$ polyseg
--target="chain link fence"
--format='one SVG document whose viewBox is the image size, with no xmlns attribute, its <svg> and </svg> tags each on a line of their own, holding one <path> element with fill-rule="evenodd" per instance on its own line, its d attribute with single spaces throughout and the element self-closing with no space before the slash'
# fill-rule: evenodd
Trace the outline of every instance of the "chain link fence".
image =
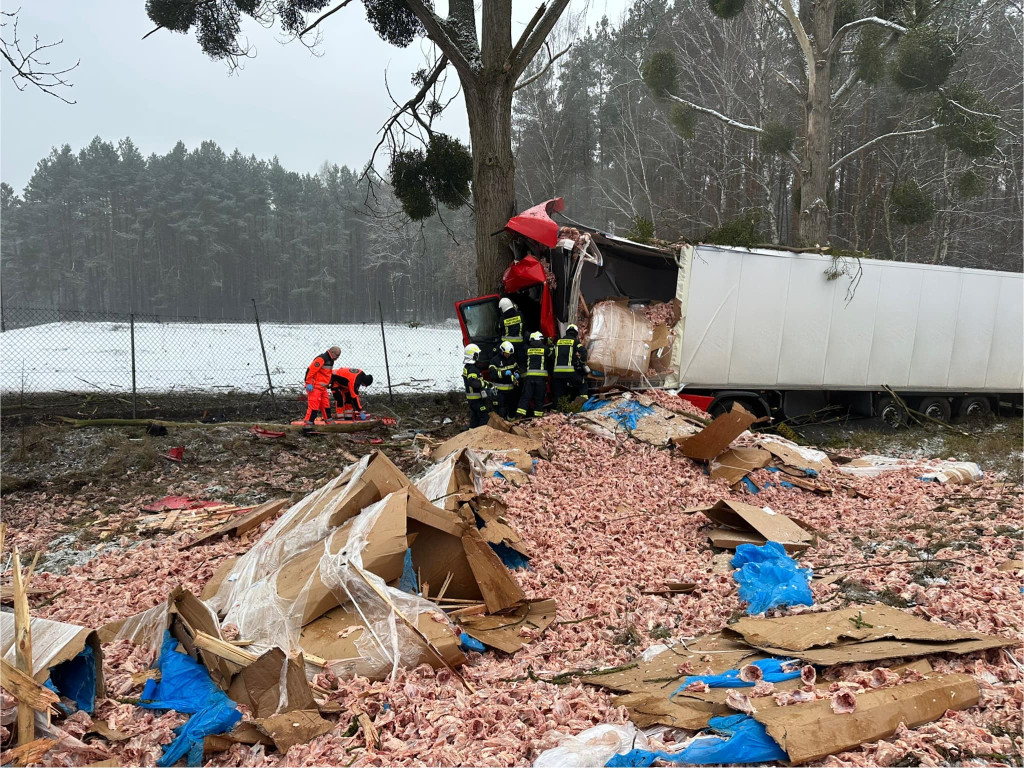
<svg viewBox="0 0 1024 768">
<path fill-rule="evenodd" d="M 289 403 L 302 392 L 305 370 L 316 355 L 336 344 L 342 351 L 336 366 L 361 368 L 375 377 L 371 393 L 388 393 L 388 381 L 394 394 L 446 392 L 461 388 L 462 337 L 457 322 L 432 327 L 388 323 L 338 324 L 292 324 L 258 321 L 255 316 L 236 320 L 154 316 L 143 314 L 77 311 L 3 306 L 0 332 L 0 391 L 6 396 L 16 393 L 96 392 L 145 395 L 188 393 L 198 396 L 231 393 L 262 400 L 273 392 L 276 399 Z"/>
</svg>

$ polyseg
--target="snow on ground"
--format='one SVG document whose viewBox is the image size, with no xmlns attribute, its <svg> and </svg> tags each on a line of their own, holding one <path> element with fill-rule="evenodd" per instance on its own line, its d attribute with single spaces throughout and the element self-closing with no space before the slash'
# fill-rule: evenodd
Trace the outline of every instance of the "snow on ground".
<svg viewBox="0 0 1024 768">
<path fill-rule="evenodd" d="M 58 390 L 86 390 L 131 391 L 131 336 L 128 324 L 105 322 L 61 322 L 5 331 L 0 336 L 0 391 L 48 392 Z M 135 323 L 136 379 L 138 390 L 151 392 L 240 390 L 255 393 L 266 389 L 266 375 L 255 324 Z M 274 388 L 300 392 L 305 369 L 315 356 L 335 344 L 342 349 L 338 365 L 363 369 L 375 376 L 374 391 L 383 391 L 387 380 L 379 324 L 298 325 L 264 324 L 262 330 Z M 404 325 L 385 325 L 392 382 L 398 392 L 445 391 L 461 387 L 462 338 L 457 324 L 448 326 L 412 328 Z"/>
</svg>

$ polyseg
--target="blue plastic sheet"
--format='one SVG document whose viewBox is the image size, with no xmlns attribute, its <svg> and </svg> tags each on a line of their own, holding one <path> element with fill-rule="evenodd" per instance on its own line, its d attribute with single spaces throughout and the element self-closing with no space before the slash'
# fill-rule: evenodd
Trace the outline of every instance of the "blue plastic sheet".
<svg viewBox="0 0 1024 768">
<path fill-rule="evenodd" d="M 736 571 L 734 577 L 739 586 L 739 597 L 749 603 L 747 613 L 751 615 L 760 614 L 778 606 L 813 605 L 813 597 L 810 587 L 811 569 L 801 569 L 778 542 L 769 542 L 762 546 L 741 544 L 731 562 Z"/>
<path fill-rule="evenodd" d="M 730 716 L 709 719 L 709 727 L 725 735 L 725 739 L 713 737 L 697 739 L 684 749 L 677 757 L 676 761 L 690 764 L 719 765 L 740 764 L 787 761 L 789 756 L 768 734 L 764 726 L 749 715 L 739 714 Z"/>
<path fill-rule="evenodd" d="M 507 569 L 513 570 L 526 569 L 529 565 L 529 558 L 516 550 L 500 542 L 498 543 L 491 543 L 490 545 Z"/>
<path fill-rule="evenodd" d="M 484 644 L 463 632 L 460 635 L 460 645 L 463 650 L 468 651 L 485 652 L 486 648 Z"/>
<path fill-rule="evenodd" d="M 670 753 L 659 751 L 651 751 L 640 749 L 633 749 L 626 753 L 614 755 L 605 765 L 609 768 L 634 768 L 645 768 L 652 765 L 657 759 L 673 763 L 681 763 L 680 753 Z"/>
<path fill-rule="evenodd" d="M 172 710 L 193 715 L 188 721 L 174 730 L 177 738 L 165 748 L 164 754 L 156 764 L 162 768 L 172 766 L 187 754 L 189 767 L 202 765 L 204 739 L 206 735 L 223 733 L 231 730 L 242 717 L 233 701 L 212 680 L 204 667 L 187 655 L 174 651 L 179 642 L 166 630 L 158 663 L 161 674 L 161 681 L 147 680 L 140 699 L 140 706 L 151 709 Z"/>
<path fill-rule="evenodd" d="M 405 554 L 403 570 L 399 583 L 399 590 L 411 594 L 419 594 L 419 588 L 418 583 L 413 562 L 411 549 L 407 549 Z"/>
<path fill-rule="evenodd" d="M 607 408 L 609 409 L 603 414 L 613 419 L 627 429 L 631 430 L 635 429 L 639 420 L 644 417 L 654 413 L 653 407 L 643 405 L 635 400 L 625 399 L 614 401 L 599 399 L 592 397 L 582 407 L 582 411 L 590 411 Z"/>
<path fill-rule="evenodd" d="M 49 682 L 52 688 L 60 695 L 74 701 L 78 709 L 91 714 L 95 707 L 96 669 L 94 651 L 90 645 L 86 645 L 78 655 L 51 668 Z"/>
<path fill-rule="evenodd" d="M 695 682 L 703 682 L 711 688 L 724 688 L 753 687 L 755 683 L 742 681 L 739 677 L 739 669 L 733 669 L 716 675 L 692 676 L 685 677 L 681 685 L 673 692 L 672 696 L 679 694 L 689 685 Z M 797 678 L 800 674 L 799 670 L 793 671 L 784 671 L 782 666 L 793 661 L 788 659 L 769 658 L 753 662 L 753 666 L 760 668 L 763 674 L 763 679 L 768 682 L 777 683 Z"/>
</svg>

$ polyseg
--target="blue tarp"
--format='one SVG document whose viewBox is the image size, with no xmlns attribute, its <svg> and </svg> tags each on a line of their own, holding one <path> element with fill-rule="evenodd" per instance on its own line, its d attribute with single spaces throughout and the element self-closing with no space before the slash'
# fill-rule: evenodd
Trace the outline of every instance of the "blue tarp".
<svg viewBox="0 0 1024 768">
<path fill-rule="evenodd" d="M 78 655 L 51 668 L 48 685 L 60 695 L 74 701 L 78 709 L 91 714 L 95 706 L 96 672 L 95 658 L 93 649 L 88 643 Z"/>
<path fill-rule="evenodd" d="M 529 564 L 529 558 L 516 550 L 502 543 L 490 543 L 491 547 L 505 566 L 511 570 L 515 570 L 528 568 Z"/>
<path fill-rule="evenodd" d="M 672 696 L 679 694 L 690 684 L 696 682 L 703 682 L 711 688 L 725 688 L 752 687 L 756 684 L 740 680 L 738 669 L 733 669 L 716 675 L 692 676 L 685 677 L 681 685 L 673 692 Z M 760 668 L 763 673 L 763 679 L 768 682 L 777 683 L 797 678 L 800 674 L 799 670 L 793 671 L 784 671 L 782 666 L 794 660 L 771 658 L 753 662 L 753 666 Z"/>
<path fill-rule="evenodd" d="M 743 544 L 739 546 L 731 562 L 736 571 L 734 577 L 739 586 L 739 597 L 749 603 L 747 613 L 751 615 L 760 614 L 778 606 L 813 605 L 813 596 L 810 589 L 811 569 L 801 569 L 778 542 L 769 542 L 762 546 Z"/>
<path fill-rule="evenodd" d="M 582 407 L 582 411 L 591 411 L 611 407 L 603 415 L 610 417 L 628 430 L 632 430 L 636 428 L 639 419 L 654 413 L 654 409 L 649 406 L 644 406 L 635 400 L 627 399 L 622 399 L 614 401 L 599 399 L 592 396 Z"/>
<path fill-rule="evenodd" d="M 739 714 L 726 717 L 717 717 L 709 720 L 709 727 L 725 735 L 726 739 L 712 737 L 696 739 L 679 754 L 679 761 L 690 764 L 721 765 L 788 761 L 788 755 L 768 734 L 764 726 L 749 715 Z"/>
<path fill-rule="evenodd" d="M 213 682 L 205 668 L 186 654 L 175 652 L 178 641 L 166 630 L 158 663 L 161 674 L 161 681 L 147 680 L 140 699 L 140 706 L 151 709 L 172 710 L 193 715 L 188 721 L 174 730 L 177 738 L 167 746 L 157 765 L 163 768 L 174 765 L 187 753 L 189 766 L 201 766 L 203 757 L 203 741 L 205 736 L 230 731 L 242 716 L 231 699 Z"/>
<path fill-rule="evenodd" d="M 403 570 L 399 583 L 399 590 L 411 594 L 419 594 L 419 589 L 417 579 L 413 562 L 411 549 L 407 549 L 405 554 Z"/>
<path fill-rule="evenodd" d="M 764 726 L 745 713 L 731 716 L 712 718 L 709 722 L 709 727 L 727 738 L 712 736 L 697 739 L 680 752 L 672 753 L 634 749 L 626 753 L 613 756 L 605 765 L 610 768 L 646 768 L 658 760 L 679 764 L 724 765 L 788 761 L 788 754 L 768 735 Z"/>
<path fill-rule="evenodd" d="M 486 648 L 484 644 L 463 632 L 460 635 L 460 645 L 463 650 L 468 651 L 484 652 Z"/>
</svg>

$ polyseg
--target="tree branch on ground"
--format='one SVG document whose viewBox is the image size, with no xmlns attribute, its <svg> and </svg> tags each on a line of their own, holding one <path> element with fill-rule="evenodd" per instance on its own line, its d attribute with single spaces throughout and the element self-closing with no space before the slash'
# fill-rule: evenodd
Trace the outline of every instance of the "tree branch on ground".
<svg viewBox="0 0 1024 768">
<path fill-rule="evenodd" d="M 11 80 L 20 92 L 33 87 L 68 104 L 77 103 L 62 96 L 59 90 L 73 88 L 73 84 L 64 77 L 79 66 L 80 60 L 66 68 L 53 68 L 53 63 L 40 57 L 48 51 L 62 44 L 63 40 L 50 43 L 41 43 L 38 35 L 33 36 L 32 48 L 26 52 L 22 49 L 18 29 L 18 10 L 11 12 L 0 12 L 0 16 L 4 17 L 4 21 L 0 23 L 0 28 L 11 27 L 9 36 L 0 35 L 0 53 L 12 69 Z"/>
</svg>

